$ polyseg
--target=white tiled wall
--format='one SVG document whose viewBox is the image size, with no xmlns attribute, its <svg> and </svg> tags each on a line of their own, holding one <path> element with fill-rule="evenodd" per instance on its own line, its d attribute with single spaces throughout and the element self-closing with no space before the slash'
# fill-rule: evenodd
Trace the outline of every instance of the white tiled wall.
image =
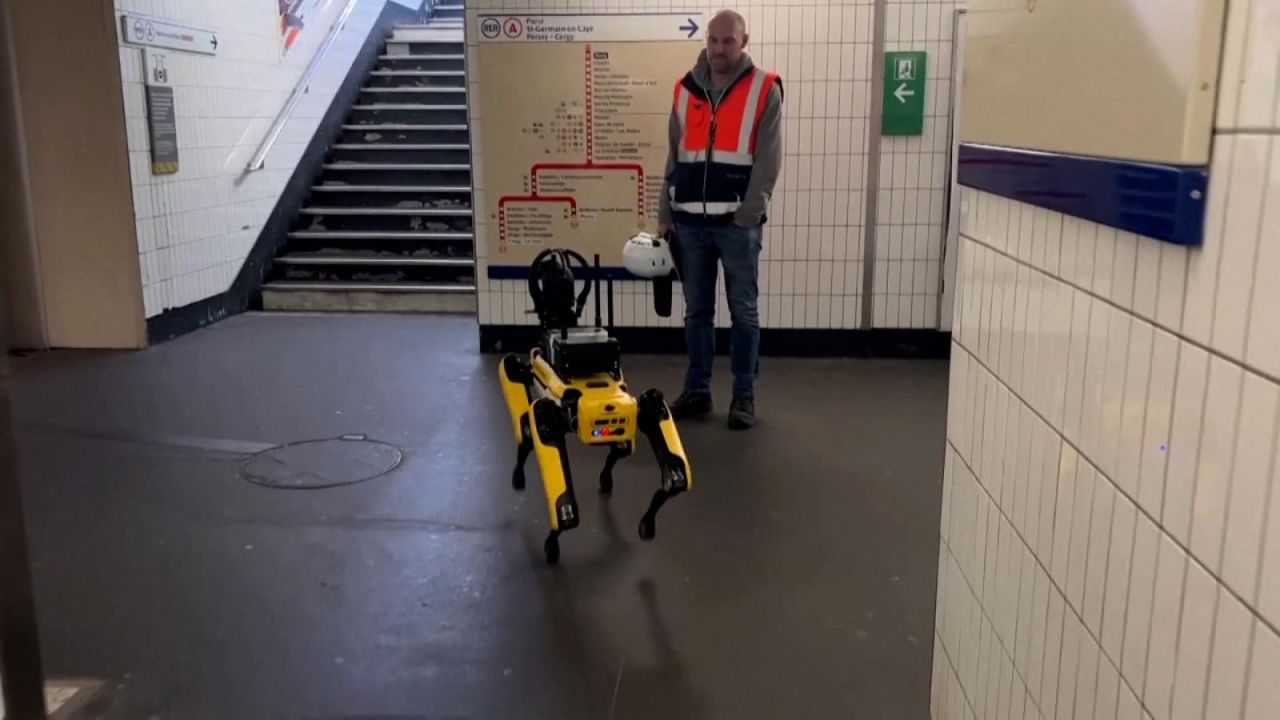
<svg viewBox="0 0 1280 720">
<path fill-rule="evenodd" d="M 779 70 L 786 88 L 784 170 L 774 194 L 761 265 L 761 324 L 771 328 L 861 328 L 865 223 L 872 92 L 873 61 L 874 13 L 874 0 L 745 0 L 727 5 L 746 15 L 751 41 L 748 51 L 758 64 Z M 922 137 L 885 139 L 881 161 L 874 307 L 876 327 L 936 327 L 943 235 L 953 9 L 962 4 L 949 0 L 888 0 L 886 20 L 886 49 L 921 49 L 929 51 L 926 135 Z M 662 0 L 470 0 L 472 11 L 513 10 L 528 12 L 633 12 L 702 9 L 709 15 L 727 4 Z M 481 324 L 535 324 L 524 282 L 487 280 L 483 218 L 477 218 Z M 615 283 L 615 318 L 621 326 L 679 327 L 684 309 L 677 290 L 671 318 L 660 318 L 653 312 L 650 291 L 645 283 Z M 716 324 L 728 328 L 730 316 L 721 290 Z M 485 187 L 477 156 L 475 181 L 480 205 Z M 483 121 L 483 109 L 473 109 L 473 125 Z"/>
<path fill-rule="evenodd" d="M 1203 248 L 1183 249 L 975 191 L 964 190 L 944 490 L 933 701 L 933 718 L 1044 718 L 1268 720 L 1280 717 L 1280 288 L 1280 113 L 1277 94 L 1280 0 L 1230 2 L 1226 59 L 1209 193 L 1208 227 Z"/>
<path fill-rule="evenodd" d="M 964 2 L 890 2 L 886 8 L 885 51 L 927 50 L 925 131 L 922 137 L 888 137 L 882 138 L 877 218 L 873 315 L 874 327 L 931 328 L 938 327 L 938 299 L 946 214 L 952 81 L 952 46 L 955 8 L 964 6 Z"/>
<path fill-rule="evenodd" d="M 240 269 L 332 99 L 384 5 L 386 0 L 361 0 L 284 129 L 263 170 L 245 176 L 246 166 L 346 2 L 342 0 L 311 0 L 306 29 L 287 55 L 283 55 L 276 1 L 272 0 L 115 0 L 116 10 L 216 31 L 220 43 L 216 57 L 177 52 L 168 52 L 168 66 L 174 81 L 181 169 L 176 175 L 151 174 L 141 49 L 121 43 L 120 52 L 146 314 L 149 318 L 169 309 L 184 306 L 227 290 Z"/>
</svg>

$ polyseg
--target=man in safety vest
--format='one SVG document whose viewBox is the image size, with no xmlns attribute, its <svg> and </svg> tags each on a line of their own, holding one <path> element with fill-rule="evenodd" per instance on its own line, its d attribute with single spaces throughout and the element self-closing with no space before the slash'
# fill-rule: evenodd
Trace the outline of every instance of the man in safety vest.
<svg viewBox="0 0 1280 720">
<path fill-rule="evenodd" d="M 758 373 L 759 324 L 758 311 L 758 262 L 762 247 L 762 226 L 782 162 L 782 81 L 776 73 L 757 68 L 744 50 L 749 40 L 743 16 L 727 9 L 715 15 L 706 28 L 707 42 L 693 69 L 676 83 L 669 125 L 670 147 L 659 211 L 659 233 L 674 232 L 679 241 L 685 304 L 685 330 L 689 363 L 682 394 L 671 406 L 677 420 L 707 414 L 712 410 L 710 386 L 715 349 L 714 324 L 718 263 L 724 266 L 728 304 L 732 320 L 731 367 L 734 379 L 728 426 L 741 430 L 755 425 L 754 381 Z"/>
</svg>

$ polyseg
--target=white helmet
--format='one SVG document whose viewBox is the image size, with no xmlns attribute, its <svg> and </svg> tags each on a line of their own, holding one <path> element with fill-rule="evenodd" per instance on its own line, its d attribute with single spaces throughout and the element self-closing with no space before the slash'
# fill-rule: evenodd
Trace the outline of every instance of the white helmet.
<svg viewBox="0 0 1280 720">
<path fill-rule="evenodd" d="M 623 263 L 627 270 L 635 276 L 648 279 L 666 277 L 675 269 L 669 243 L 648 233 L 642 232 L 630 238 L 624 247 L 623 254 Z"/>
</svg>

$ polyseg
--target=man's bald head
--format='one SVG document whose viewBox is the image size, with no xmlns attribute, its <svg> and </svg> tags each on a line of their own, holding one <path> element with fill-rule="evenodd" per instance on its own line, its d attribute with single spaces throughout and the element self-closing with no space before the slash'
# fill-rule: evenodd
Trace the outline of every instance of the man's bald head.
<svg viewBox="0 0 1280 720">
<path fill-rule="evenodd" d="M 713 74 L 722 79 L 738 67 L 744 50 L 749 40 L 745 18 L 736 11 L 725 9 L 716 13 L 708 23 L 706 34 L 707 38 L 707 59 Z"/>
<path fill-rule="evenodd" d="M 735 33 L 746 34 L 746 19 L 739 13 L 730 9 L 724 9 L 717 12 L 712 18 L 709 23 L 709 30 L 713 28 L 725 31 L 732 34 Z"/>
</svg>

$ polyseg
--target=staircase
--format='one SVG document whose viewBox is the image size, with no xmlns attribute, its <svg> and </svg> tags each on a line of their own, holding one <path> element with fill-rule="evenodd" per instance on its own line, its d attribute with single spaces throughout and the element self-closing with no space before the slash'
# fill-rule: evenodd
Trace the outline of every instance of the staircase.
<svg viewBox="0 0 1280 720">
<path fill-rule="evenodd" d="M 476 311 L 473 212 L 462 4 L 436 5 L 427 24 L 396 26 L 364 85 L 324 163 L 263 288 L 263 308 L 269 310 L 429 312 L 472 312 Z"/>
</svg>

